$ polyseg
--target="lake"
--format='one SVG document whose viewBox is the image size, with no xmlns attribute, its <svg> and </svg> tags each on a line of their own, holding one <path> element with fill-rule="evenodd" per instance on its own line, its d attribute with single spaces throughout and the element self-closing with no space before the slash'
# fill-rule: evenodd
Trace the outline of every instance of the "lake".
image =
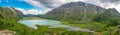
<svg viewBox="0 0 120 35">
<path fill-rule="evenodd" d="M 20 20 L 19 22 L 28 26 L 29 27 L 31 27 L 36 29 L 38 28 L 34 25 L 47 26 L 49 26 L 49 28 L 55 28 L 60 27 L 61 28 L 65 28 L 69 31 L 82 31 L 89 32 L 93 32 L 95 31 L 91 31 L 88 29 L 84 29 L 75 27 L 68 25 L 63 24 L 59 21 L 46 19 L 41 19 L 43 20 Z"/>
</svg>

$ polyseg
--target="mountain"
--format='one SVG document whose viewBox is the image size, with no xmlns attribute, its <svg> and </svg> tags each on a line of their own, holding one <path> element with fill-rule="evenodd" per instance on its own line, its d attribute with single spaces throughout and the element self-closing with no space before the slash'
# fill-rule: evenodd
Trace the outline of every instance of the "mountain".
<svg viewBox="0 0 120 35">
<path fill-rule="evenodd" d="M 56 8 L 44 15 L 45 18 L 50 18 L 57 19 L 61 19 L 72 20 L 79 21 L 77 20 L 81 21 L 80 20 L 93 19 L 94 17 L 95 16 L 105 12 L 107 10 L 101 7 L 90 4 L 82 2 L 70 2 L 72 3 L 68 3 L 61 6 L 57 8 Z"/>
<path fill-rule="evenodd" d="M 19 15 L 19 19 L 20 19 L 24 17 L 24 14 L 20 11 L 13 8 L 16 12 L 17 14 L 18 17 Z"/>
<path fill-rule="evenodd" d="M 120 14 L 116 9 L 112 8 L 111 8 L 109 9 L 108 9 L 103 13 L 95 17 L 93 20 L 101 23 L 106 23 L 111 25 L 109 26 L 114 26 L 119 25 L 120 18 Z"/>
<path fill-rule="evenodd" d="M 31 32 L 32 28 L 30 28 L 25 25 L 18 23 L 18 20 L 20 20 L 20 14 L 22 16 L 23 15 L 20 11 L 16 11 L 14 8 L 10 7 L 5 7 L 7 8 L 0 7 L 0 31 L 4 30 L 3 31 L 5 30 L 10 30 L 10 33 L 12 31 L 16 32 L 15 33 L 15 35 L 23 35 L 28 33 L 32 32 L 32 30 Z M 33 30 L 35 31 L 34 28 Z M 9 31 L 7 32 L 8 34 Z M 26 30 L 27 32 L 25 32 Z M 28 31 L 29 31 L 30 32 L 28 32 Z M 2 33 L 1 32 L 1 34 L 2 34 Z M 14 33 L 13 32 L 13 34 L 14 34 Z M 3 35 L 4 35 L 4 34 L 3 33 Z M 29 35 L 30 34 L 28 34 L 28 35 Z"/>
<path fill-rule="evenodd" d="M 80 20 L 91 20 L 94 19 L 95 17 L 99 15 L 102 15 L 103 13 L 106 13 L 107 10 L 108 10 L 108 13 L 111 13 L 119 17 L 120 15 L 115 9 L 106 9 L 98 6 L 100 6 L 92 5 L 92 4 L 84 3 L 84 2 L 71 2 L 71 3 L 68 3 L 61 6 L 60 7 L 54 9 L 46 14 L 43 17 L 45 17 L 45 18 L 50 18 L 50 19 L 58 19 L 58 20 L 75 20 L 75 21 L 80 21 Z M 109 11 L 111 11 L 109 12 Z M 106 14 L 105 15 L 106 15 Z"/>
<path fill-rule="evenodd" d="M 28 15 L 24 15 L 24 17 L 41 17 L 42 15 L 41 14 L 39 15 L 27 14 Z"/>
<path fill-rule="evenodd" d="M 114 35 L 114 34 L 117 35 L 115 34 L 119 35 L 119 31 L 120 33 L 119 29 L 116 29 L 114 28 L 120 25 L 120 14 L 117 10 L 113 8 L 107 9 L 94 5 L 82 2 L 70 2 L 72 3 L 68 3 L 61 6 L 52 10 L 53 11 L 50 11 L 41 17 L 51 19 L 53 19 L 61 21 L 61 23 L 66 24 L 73 26 L 81 27 L 82 28 L 86 28 L 92 30 L 96 30 L 94 31 L 99 32 L 103 35 L 111 35 L 111 33 Z M 112 31 L 115 30 L 114 32 Z M 104 33 L 106 34 L 103 34 Z"/>
<path fill-rule="evenodd" d="M 71 35 L 75 33 L 75 35 L 80 35 L 81 34 L 84 35 L 84 34 L 86 35 L 89 34 L 89 35 L 92 35 L 92 33 L 89 32 L 81 32 L 81 31 L 79 32 L 79 31 L 67 31 L 67 29 L 64 29 L 64 28 L 49 28 L 48 26 L 40 26 L 40 25 L 36 25 L 37 29 L 34 29 L 25 25 L 20 23 L 18 23 L 18 20 L 20 20 L 19 17 L 22 16 L 22 13 L 20 11 L 16 10 L 14 8 L 11 7 L 8 7 L 8 8 L 2 8 L 2 7 L 0 7 L 0 34 L 2 34 L 2 35 L 7 35 L 7 34 L 14 34 L 14 35 L 48 35 L 49 34 L 49 35 L 66 35 L 66 34 L 69 35 L 70 33 Z M 35 15 L 30 16 L 31 17 Z M 28 17 L 29 17 L 29 16 Z"/>
<path fill-rule="evenodd" d="M 0 18 L 1 18 L 5 20 L 12 20 L 10 19 L 14 20 L 13 19 L 17 20 L 21 18 L 22 18 L 23 15 L 22 12 L 18 11 L 11 7 L 4 8 L 0 7 Z"/>
</svg>

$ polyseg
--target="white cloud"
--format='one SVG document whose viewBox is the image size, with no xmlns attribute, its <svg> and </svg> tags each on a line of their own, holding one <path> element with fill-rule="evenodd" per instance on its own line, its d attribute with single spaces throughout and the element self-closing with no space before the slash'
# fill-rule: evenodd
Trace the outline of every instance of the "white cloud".
<svg viewBox="0 0 120 35">
<path fill-rule="evenodd" d="M 99 6 L 104 7 L 102 3 L 98 0 L 84 0 L 84 2 L 92 4 Z"/>
<path fill-rule="evenodd" d="M 120 3 L 115 3 L 117 2 L 120 2 L 120 1 L 116 1 L 116 2 L 115 1 L 115 0 L 110 0 L 108 1 L 113 1 L 115 2 L 110 2 L 107 1 L 101 2 L 101 0 L 85 0 L 85 2 L 99 6 L 107 9 L 110 8 L 114 8 L 118 10 L 119 13 L 120 11 Z"/>
<path fill-rule="evenodd" d="M 24 13 L 22 14 L 28 15 L 26 14 L 31 14 L 36 15 L 43 14 L 48 13 L 46 12 L 50 10 L 39 11 L 41 10 L 33 9 L 27 10 L 20 8 L 14 8 L 22 12 Z"/>
<path fill-rule="evenodd" d="M 47 8 L 54 8 L 58 7 L 63 4 L 71 2 L 84 1 L 82 0 L 26 0 L 24 1 L 34 6 Z"/>
<path fill-rule="evenodd" d="M 23 13 L 28 14 L 32 14 L 37 15 L 41 13 L 42 12 L 34 9 L 31 9 L 26 12 Z"/>
<path fill-rule="evenodd" d="M 119 12 L 120 14 L 120 4 L 115 7 Z"/>
<path fill-rule="evenodd" d="M 42 4 L 37 1 L 31 0 L 23 0 L 30 4 L 34 6 L 40 7 L 44 7 Z"/>
</svg>

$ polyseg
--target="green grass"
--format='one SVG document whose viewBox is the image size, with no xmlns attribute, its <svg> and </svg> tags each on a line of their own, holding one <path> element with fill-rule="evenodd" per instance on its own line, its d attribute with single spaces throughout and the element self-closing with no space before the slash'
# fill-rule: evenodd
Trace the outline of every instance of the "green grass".
<svg viewBox="0 0 120 35">
<path fill-rule="evenodd" d="M 71 23 L 67 21 L 62 21 L 61 20 L 62 24 L 64 24 L 76 27 L 82 28 L 86 28 L 87 26 L 86 25 L 81 23 L 82 24 L 78 23 L 80 24 L 72 23 Z"/>
<path fill-rule="evenodd" d="M 100 33 L 102 35 L 111 35 L 115 32 L 113 32 L 115 28 L 115 26 L 113 26 L 107 27 L 107 24 L 100 23 L 96 22 L 76 22 L 78 23 L 74 22 L 76 23 L 72 22 L 66 21 L 61 21 L 63 25 L 64 24 L 76 27 L 90 29 L 88 30 L 92 30 L 98 33 L 95 34 L 99 34 Z"/>
</svg>

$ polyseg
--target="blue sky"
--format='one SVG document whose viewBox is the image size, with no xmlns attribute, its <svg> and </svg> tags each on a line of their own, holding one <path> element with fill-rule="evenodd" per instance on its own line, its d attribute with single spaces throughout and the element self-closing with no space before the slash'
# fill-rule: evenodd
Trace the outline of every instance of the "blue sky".
<svg viewBox="0 0 120 35">
<path fill-rule="evenodd" d="M 20 10 L 25 14 L 33 14 L 38 15 L 39 14 L 43 14 L 45 12 L 41 12 L 45 10 L 46 9 L 42 7 L 38 7 L 30 4 L 23 0 L 0 0 L 0 6 L 3 7 L 9 7 L 10 6 L 19 10 Z"/>
<path fill-rule="evenodd" d="M 28 9 L 35 8 L 33 6 L 29 4 L 24 1 L 16 0 L 1 0 L 0 6 L 5 7 L 11 6 L 15 8 L 21 8 Z"/>
<path fill-rule="evenodd" d="M 35 8 L 33 9 L 37 9 L 40 8 L 38 9 L 43 10 L 45 9 L 41 7 L 37 7 L 33 6 L 26 2 L 21 0 L 1 0 L 0 6 L 5 7 L 12 6 L 10 7 L 18 8 L 22 8 L 26 10 L 32 9 Z"/>
</svg>

